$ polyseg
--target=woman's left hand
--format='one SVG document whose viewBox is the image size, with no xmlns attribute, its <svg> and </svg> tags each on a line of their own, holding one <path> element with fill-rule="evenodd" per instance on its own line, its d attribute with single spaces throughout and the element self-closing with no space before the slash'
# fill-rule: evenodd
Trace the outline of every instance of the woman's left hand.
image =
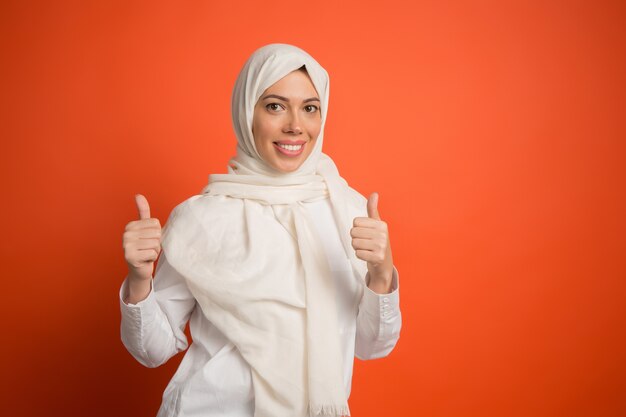
<svg viewBox="0 0 626 417">
<path fill-rule="evenodd" d="M 370 277 L 369 288 L 378 293 L 386 293 L 390 292 L 393 272 L 393 260 L 389 240 L 387 224 L 381 220 L 377 207 L 378 203 L 378 193 L 373 193 L 369 198 L 367 204 L 368 217 L 356 217 L 353 222 L 353 227 L 350 232 L 352 237 L 352 245 L 355 250 L 357 258 L 366 261 Z"/>
</svg>

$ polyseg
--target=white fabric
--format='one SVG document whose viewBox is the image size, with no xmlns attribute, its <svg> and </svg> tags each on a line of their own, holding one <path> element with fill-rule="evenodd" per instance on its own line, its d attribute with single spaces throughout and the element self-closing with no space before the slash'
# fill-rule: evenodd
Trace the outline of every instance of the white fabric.
<svg viewBox="0 0 626 417">
<path fill-rule="evenodd" d="M 365 263 L 357 259 L 349 246 L 350 207 L 362 206 L 363 197 L 347 186 L 329 157 L 321 153 L 328 102 L 328 77 L 326 71 L 304 51 L 289 45 L 275 44 L 258 49 L 247 61 L 236 82 L 232 101 L 233 121 L 238 141 L 237 156 L 229 163 L 229 174 L 211 175 L 202 195 L 192 197 L 175 208 L 164 230 L 162 246 L 172 266 L 182 274 L 205 315 L 238 349 L 251 368 L 255 394 L 255 417 L 330 416 L 349 415 L 347 398 L 342 387 L 342 369 L 337 312 L 331 302 L 336 296 L 331 273 L 312 219 L 303 207 L 304 203 L 330 197 L 346 255 L 352 262 L 355 279 L 364 277 Z M 322 130 L 309 157 L 298 170 L 288 174 L 276 172 L 261 159 L 255 147 L 251 130 L 254 105 L 265 90 L 283 77 L 302 66 L 306 69 L 318 93 L 321 104 Z"/>
<path fill-rule="evenodd" d="M 176 373 L 168 385 L 157 417 L 252 417 L 254 413 L 254 393 L 249 367 L 232 343 L 202 314 L 181 275 L 175 271 L 162 253 L 156 269 L 153 289 L 146 299 L 134 305 L 122 302 L 128 290 L 126 280 L 120 289 L 121 325 L 122 340 L 130 353 L 143 365 L 153 367 L 163 364 L 173 355 L 187 348 L 187 339 L 184 332 L 185 325 L 189 319 L 192 343 Z M 389 294 L 378 295 L 351 278 L 351 267 L 344 254 L 328 200 L 304 204 L 310 215 L 316 219 L 315 226 L 319 235 L 323 237 L 323 244 L 337 290 L 336 307 L 339 313 L 340 345 L 344 366 L 342 374 L 345 393 L 349 396 L 352 376 L 353 358 L 372 359 L 386 356 L 393 348 L 398 340 L 401 323 L 397 274 L 394 270 L 393 291 Z"/>
</svg>

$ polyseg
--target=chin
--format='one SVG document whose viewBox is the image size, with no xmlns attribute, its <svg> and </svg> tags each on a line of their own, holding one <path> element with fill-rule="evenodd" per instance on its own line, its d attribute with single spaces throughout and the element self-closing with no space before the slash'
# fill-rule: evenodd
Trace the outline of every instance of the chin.
<svg viewBox="0 0 626 417">
<path fill-rule="evenodd" d="M 274 170 L 284 173 L 290 173 L 295 171 L 302 166 L 306 158 L 296 161 L 276 161 L 271 165 Z"/>
<path fill-rule="evenodd" d="M 286 165 L 274 166 L 273 168 L 278 171 L 284 173 L 290 173 L 295 171 L 303 164 L 293 165 L 289 164 L 291 165 L 285 166 Z"/>
</svg>

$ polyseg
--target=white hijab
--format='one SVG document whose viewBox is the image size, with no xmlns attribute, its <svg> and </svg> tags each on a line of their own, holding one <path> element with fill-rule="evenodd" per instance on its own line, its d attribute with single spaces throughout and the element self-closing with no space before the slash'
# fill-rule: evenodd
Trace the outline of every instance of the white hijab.
<svg viewBox="0 0 626 417">
<path fill-rule="evenodd" d="M 254 388 L 256 417 L 333 416 L 350 415 L 343 380 L 334 283 L 319 236 L 303 203 L 329 198 L 347 257 L 351 260 L 355 277 L 362 283 L 366 265 L 354 256 L 349 235 L 353 213 L 365 211 L 365 198 L 350 188 L 340 176 L 332 160 L 322 152 L 323 130 L 328 109 L 329 83 L 327 72 L 305 51 L 290 45 L 272 43 L 255 51 L 241 70 L 232 94 L 232 119 L 238 142 L 236 157 L 229 162 L 228 174 L 210 174 L 209 182 L 200 195 L 194 196 L 177 206 L 173 211 L 164 230 L 162 246 L 168 260 L 185 278 L 204 315 L 236 346 L 251 369 Z M 266 89 L 291 72 L 304 66 L 320 98 L 322 128 L 310 155 L 299 169 L 290 173 L 277 172 L 264 162 L 256 149 L 251 128 L 255 104 Z"/>
</svg>

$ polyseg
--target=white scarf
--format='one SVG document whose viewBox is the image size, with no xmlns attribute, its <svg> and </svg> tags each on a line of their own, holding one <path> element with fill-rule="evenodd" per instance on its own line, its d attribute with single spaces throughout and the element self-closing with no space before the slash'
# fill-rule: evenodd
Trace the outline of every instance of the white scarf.
<svg viewBox="0 0 626 417">
<path fill-rule="evenodd" d="M 236 82 L 232 99 L 233 124 L 238 140 L 237 155 L 229 164 L 228 174 L 211 175 L 201 195 L 192 197 L 174 209 L 164 230 L 162 246 L 168 260 L 185 278 L 204 315 L 235 345 L 251 368 L 255 397 L 255 417 L 334 416 L 349 415 L 342 373 L 343 368 L 333 279 L 316 228 L 303 203 L 329 198 L 347 256 L 352 262 L 355 277 L 362 283 L 366 264 L 356 258 L 350 244 L 351 213 L 364 207 L 364 199 L 341 178 L 332 160 L 321 152 L 324 126 L 328 109 L 328 74 L 308 53 L 291 45 L 273 44 L 259 49 L 246 62 Z M 264 91 L 280 79 L 304 65 L 320 97 L 322 128 L 311 154 L 299 169 L 287 174 L 275 171 L 264 163 L 256 149 L 251 129 L 255 104 Z"/>
</svg>

